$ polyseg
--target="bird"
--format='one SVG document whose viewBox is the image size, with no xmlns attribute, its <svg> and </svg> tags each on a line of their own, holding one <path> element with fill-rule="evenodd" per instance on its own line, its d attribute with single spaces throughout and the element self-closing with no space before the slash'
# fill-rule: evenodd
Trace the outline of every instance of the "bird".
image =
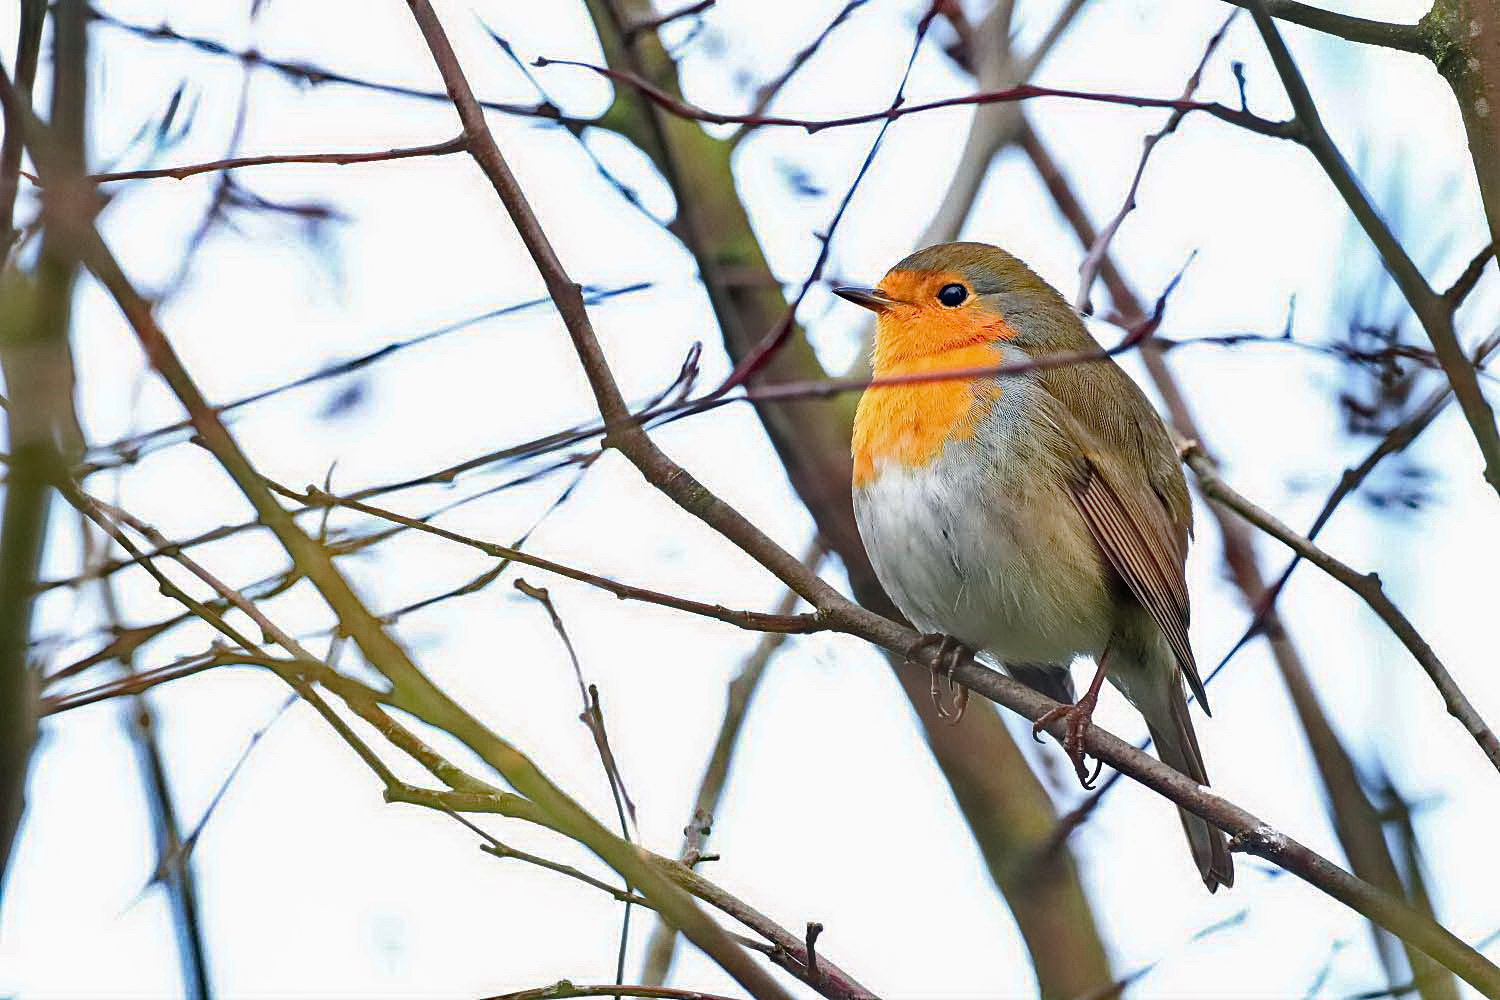
<svg viewBox="0 0 1500 1000">
<path fill-rule="evenodd" d="M 1207 714 L 1208 702 L 1191 650 L 1185 562 L 1192 531 L 1192 503 L 1171 434 L 1141 389 L 1105 352 L 1064 297 L 1023 262 L 1003 249 L 979 242 L 954 242 L 919 249 L 895 265 L 874 287 L 838 286 L 836 295 L 876 313 L 872 381 L 859 400 L 852 434 L 853 506 L 860 535 L 881 585 L 923 638 L 911 649 L 938 644 L 937 664 L 958 662 L 954 657 L 982 654 L 1020 681 L 1064 704 L 1035 722 L 1034 736 L 1058 718 L 1065 720 L 1063 745 L 1084 787 L 1090 787 L 1082 740 L 1106 677 L 1143 716 L 1161 760 L 1201 786 L 1209 782 L 1187 702 L 1186 685 Z M 1198 816 L 1179 809 L 1196 868 L 1210 892 L 1233 883 L 1233 865 L 1225 835 Z M 1086 693 L 1076 701 L 1069 668 L 1076 657 L 1092 657 L 1097 667 Z M 938 698 L 938 670 L 934 666 L 933 691 L 939 713 L 958 721 L 962 699 L 949 711 Z"/>
</svg>

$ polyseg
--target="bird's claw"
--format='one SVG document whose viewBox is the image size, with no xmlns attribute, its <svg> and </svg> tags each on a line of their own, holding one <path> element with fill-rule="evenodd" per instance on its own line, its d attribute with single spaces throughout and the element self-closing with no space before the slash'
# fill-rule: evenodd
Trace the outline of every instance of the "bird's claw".
<svg viewBox="0 0 1500 1000">
<path fill-rule="evenodd" d="M 930 668 L 931 672 L 930 692 L 937 716 L 949 725 L 956 725 L 961 721 L 967 705 L 969 690 L 953 681 L 953 673 L 958 665 L 973 656 L 973 651 L 953 637 L 945 634 L 934 633 L 924 635 L 907 651 L 907 662 L 919 662 L 921 655 L 935 645 L 937 650 Z M 951 706 L 945 705 L 939 679 L 946 683 Z"/>
<path fill-rule="evenodd" d="M 1066 720 L 1062 741 L 1063 748 L 1073 766 L 1084 790 L 1092 790 L 1103 766 L 1103 761 L 1098 759 L 1091 774 L 1086 764 L 1083 736 L 1090 723 L 1094 705 L 1085 699 L 1074 705 L 1061 705 L 1045 713 L 1035 721 L 1032 728 L 1033 738 L 1042 743 L 1042 735 L 1048 726 L 1060 719 Z"/>
</svg>

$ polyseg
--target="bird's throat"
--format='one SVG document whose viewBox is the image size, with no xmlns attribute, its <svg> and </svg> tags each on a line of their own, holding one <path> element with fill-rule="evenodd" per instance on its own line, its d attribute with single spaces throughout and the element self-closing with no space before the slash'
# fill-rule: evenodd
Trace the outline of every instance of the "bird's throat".
<svg viewBox="0 0 1500 1000">
<path fill-rule="evenodd" d="M 993 378 L 970 378 L 917 381 L 892 385 L 875 385 L 864 392 L 857 410 L 853 434 L 854 486 L 862 486 L 873 479 L 883 463 L 894 463 L 915 467 L 930 463 L 950 441 L 970 439 L 1001 388 Z M 876 358 L 875 381 L 913 376 L 991 368 L 1003 362 L 1004 352 L 1000 344 L 984 343 L 899 360 Z"/>
</svg>

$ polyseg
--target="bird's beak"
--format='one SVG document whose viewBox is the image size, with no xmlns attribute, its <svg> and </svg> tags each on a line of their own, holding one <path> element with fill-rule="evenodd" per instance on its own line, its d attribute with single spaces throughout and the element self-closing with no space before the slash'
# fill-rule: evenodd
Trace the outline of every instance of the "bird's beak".
<svg viewBox="0 0 1500 1000">
<path fill-rule="evenodd" d="M 882 313 L 889 309 L 897 301 L 878 289 L 854 286 L 834 287 L 833 292 L 837 295 L 849 301 L 878 313 Z"/>
</svg>

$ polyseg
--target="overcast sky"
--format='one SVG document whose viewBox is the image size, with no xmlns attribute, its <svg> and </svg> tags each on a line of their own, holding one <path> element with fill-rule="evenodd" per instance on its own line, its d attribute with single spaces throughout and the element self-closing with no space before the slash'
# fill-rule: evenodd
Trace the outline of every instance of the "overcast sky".
<svg viewBox="0 0 1500 1000">
<path fill-rule="evenodd" d="M 620 909 L 599 893 L 535 868 L 482 855 L 474 835 L 442 815 L 381 801 L 379 784 L 315 715 L 267 674 L 227 668 L 157 689 L 150 697 L 185 822 L 195 823 L 255 733 L 267 729 L 204 830 L 196 855 L 213 979 L 223 995 L 467 996 L 613 976 Z M 1025 950 L 888 669 L 861 642 L 826 634 L 789 641 L 753 707 L 705 873 L 791 928 L 822 921 L 821 951 L 887 997 L 1026 995 L 1033 985 Z M 542 285 L 488 185 L 467 158 L 455 156 L 362 166 L 275 166 L 237 174 L 265 199 L 332 206 L 340 217 L 310 242 L 294 223 L 244 215 L 208 238 L 160 319 L 209 398 L 225 401 L 429 329 L 543 294 Z M 550 587 L 608 712 L 611 738 L 649 847 L 674 854 L 730 679 L 757 637 L 730 627 L 614 598 L 534 571 L 511 572 L 491 589 L 403 618 L 396 631 L 427 670 L 603 818 L 613 813 L 567 659 L 542 610 L 513 591 L 512 577 Z M 1192 256 L 1161 332 L 1177 340 L 1249 331 L 1326 343 L 1385 280 L 1332 188 L 1303 149 L 1192 117 L 1158 151 L 1115 251 L 1144 294 L 1154 296 Z M 46 721 L 0 923 L 0 992 L 26 997 L 176 995 L 181 989 L 166 896 L 154 885 L 149 817 L 121 703 L 109 702 Z M 294 487 L 325 480 L 344 491 L 407 477 L 589 419 L 593 405 L 556 314 L 534 307 L 445 336 L 363 372 L 243 409 L 231 425 L 265 473 Z M 1072 841 L 1119 973 L 1157 963 L 1132 996 L 1303 995 L 1328 966 L 1318 997 L 1383 986 L 1363 920 L 1294 879 L 1242 858 L 1234 891 L 1204 894 L 1166 802 L 1125 782 Z M 1439 920 L 1470 942 L 1496 931 L 1495 775 L 1407 654 L 1345 590 L 1304 569 L 1281 602 L 1328 712 L 1363 768 L 1386 768 L 1418 813 Z M 727 369 L 691 256 L 606 184 L 566 131 L 493 114 L 494 132 L 574 278 L 601 287 L 650 283 L 591 310 L 627 396 L 643 399 L 671 381 L 692 343 L 703 342 L 706 382 Z M 1420 57 L 1357 48 L 1286 28 L 1331 130 L 1436 287 L 1445 287 L 1487 239 L 1458 116 L 1445 85 Z M 1450 411 L 1412 453 L 1432 474 L 1421 509 L 1391 511 L 1353 500 L 1323 535 L 1333 553 L 1381 576 L 1484 715 L 1500 718 L 1493 621 L 1500 534 L 1468 428 Z M 1186 346 L 1169 357 L 1232 484 L 1304 529 L 1345 464 L 1369 446 L 1342 433 L 1339 363 L 1297 345 Z M 775 581 L 607 455 L 531 538 L 535 552 L 647 586 L 735 606 L 771 608 L 781 597 Z M 271 0 L 253 23 L 244 4 L 103 2 L 113 15 L 382 81 L 440 86 L 405 3 Z M 1252 644 L 1213 687 L 1214 718 L 1197 724 L 1215 789 L 1318 850 L 1341 861 L 1301 733 L 1265 649 Z M 93 26 L 92 165 L 143 166 L 137 135 L 185 81 L 198 114 L 165 163 L 225 156 L 244 74 L 238 62 Z M 1093 0 L 1038 76 L 1051 85 L 1175 97 L 1229 7 L 1209 0 Z M 777 275 L 799 283 L 876 127 L 758 133 L 735 154 L 740 188 Z M 897 121 L 833 242 L 830 275 L 869 283 L 913 247 L 948 183 L 972 110 L 956 108 Z M 240 152 L 353 151 L 440 141 L 458 131 L 450 106 L 328 85 L 305 89 L 263 70 L 251 74 Z M 688 94 L 702 105 L 739 110 L 842 5 L 836 0 L 720 0 L 694 38 L 676 24 Z M 658 436 L 674 456 L 794 552 L 806 549 L 812 528 L 749 408 L 736 405 L 674 424 Z M 534 101 L 537 94 L 485 35 L 488 24 L 523 56 L 602 60 L 582 4 L 458 0 L 437 5 L 478 92 L 495 100 Z M 787 89 L 777 108 L 816 117 L 885 107 L 900 79 L 921 2 L 871 0 Z M 96 443 L 181 418 L 108 298 L 83 281 L 73 329 L 85 430 Z M 180 444 L 90 484 L 176 538 L 246 517 L 247 507 L 205 452 Z M 1158 112 L 1048 100 L 1028 109 L 1100 219 L 1116 209 Z M 964 236 L 1006 245 L 1072 298 L 1081 254 L 1024 158 L 1008 153 L 992 169 Z M 106 237 L 141 286 L 171 283 L 216 182 L 202 177 L 122 186 L 103 217 Z M 392 609 L 459 584 L 489 565 L 479 554 L 408 533 L 342 563 L 375 609 Z M 1202 505 L 1189 572 L 1199 662 L 1216 664 L 1247 623 Z M 574 479 L 566 470 L 463 506 L 439 523 L 506 544 L 524 533 Z M 1273 117 L 1289 110 L 1247 17 L 1209 63 L 1203 95 L 1238 104 L 1232 61 L 1245 62 L 1250 108 Z M 55 665 L 98 647 L 101 601 L 91 588 L 50 593 L 40 607 L 41 631 L 84 637 L 48 650 Z M 801 317 L 833 370 L 853 362 L 863 315 L 816 288 Z M 589 147 L 663 218 L 673 202 L 643 156 L 614 135 L 588 132 Z M 284 568 L 268 537 L 249 535 L 203 548 L 204 559 L 240 586 Z M 577 116 L 602 112 L 610 90 L 585 70 L 538 70 L 551 99 Z M 913 101 L 972 89 L 941 51 L 944 27 L 924 46 L 907 92 Z M 546 463 L 401 493 L 391 506 L 421 514 Z M 602 872 L 583 850 L 509 820 L 480 820 L 509 844 Z M 281 626 L 327 643 L 319 602 L 299 589 L 266 604 Z M 150 622 L 176 610 L 141 574 L 125 573 L 118 587 L 127 621 Z M 46 576 L 78 571 L 77 516 L 59 506 Z M 208 629 L 185 627 L 144 648 L 140 667 L 206 648 Z M 1491 332 L 1497 296 L 1488 277 L 1459 318 L 1466 344 Z M 1080 794 L 1055 746 L 1025 741 L 1066 808 Z M 673 982 L 734 993 L 726 975 L 687 950 Z M 1110 690 L 1097 720 L 1133 740 L 1145 727 Z M 1024 44 L 1046 29 L 1057 4 L 1022 0 L 1016 17 Z M 1423 6 L 1394 0 L 1343 5 L 1371 17 L 1413 21 Z M 637 913 L 632 971 L 651 922 Z M 14 40 L 16 11 L 4 6 L 0 39 Z M 1287 553 L 1264 541 L 1268 568 Z"/>
</svg>

